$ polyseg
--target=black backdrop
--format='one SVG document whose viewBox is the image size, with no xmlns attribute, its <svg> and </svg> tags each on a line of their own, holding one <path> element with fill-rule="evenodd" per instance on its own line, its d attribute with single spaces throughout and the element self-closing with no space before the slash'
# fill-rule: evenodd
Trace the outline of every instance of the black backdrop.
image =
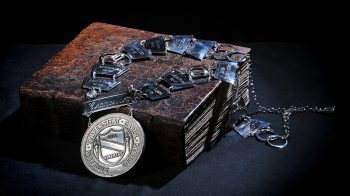
<svg viewBox="0 0 350 196">
<path fill-rule="evenodd" d="M 65 3 L 60 1 L 36 3 L 32 2 L 9 2 L 1 6 L 0 19 L 1 23 L 0 40 L 1 55 L 6 52 L 6 48 L 15 43 L 68 43 L 84 28 L 92 22 L 102 22 L 161 33 L 171 34 L 184 33 L 193 34 L 202 39 L 207 39 L 230 43 L 243 43 L 268 41 L 276 42 L 280 41 L 287 42 L 300 42 L 307 43 L 318 56 L 326 56 L 337 41 L 340 33 L 340 26 L 336 25 L 340 18 L 334 17 L 338 11 L 329 3 L 308 4 L 296 1 L 290 2 L 247 2 L 250 4 L 244 4 L 235 0 L 232 5 L 219 1 L 203 3 L 176 2 L 164 3 L 157 3 L 125 1 L 78 3 Z"/>
<path fill-rule="evenodd" d="M 263 5 L 252 3 L 248 5 L 243 5 L 239 2 L 233 2 L 233 6 L 223 2 L 213 2 L 193 4 L 173 2 L 148 6 L 129 1 L 111 3 L 107 2 L 95 2 L 80 4 L 64 4 L 57 1 L 52 3 L 26 3 L 29 5 L 14 2 L 14 5 L 3 5 L 1 13 L 3 41 L 7 42 L 54 43 L 67 43 L 86 26 L 93 22 L 99 21 L 163 33 L 173 34 L 186 32 L 196 34 L 197 37 L 214 39 L 219 41 L 234 42 L 269 41 L 315 41 L 328 39 L 327 33 L 334 31 L 333 26 L 334 22 L 330 15 L 329 7 L 323 7 L 319 4 L 315 5 L 300 4 L 296 2 L 290 3 L 285 2 L 280 5 L 263 2 Z"/>
</svg>

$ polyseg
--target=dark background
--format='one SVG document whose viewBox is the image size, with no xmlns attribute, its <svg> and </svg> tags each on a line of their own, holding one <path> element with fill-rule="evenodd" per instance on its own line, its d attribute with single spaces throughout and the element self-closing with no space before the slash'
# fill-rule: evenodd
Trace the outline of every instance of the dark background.
<svg viewBox="0 0 350 196">
<path fill-rule="evenodd" d="M 1 55 L 5 55 L 7 49 L 14 43 L 68 43 L 84 28 L 93 22 L 102 22 L 167 34 L 179 34 L 183 33 L 194 34 L 198 38 L 230 43 L 273 42 L 292 42 L 305 43 L 319 56 L 330 56 L 329 51 L 334 51 L 334 47 L 340 43 L 340 37 L 343 33 L 341 29 L 344 24 L 341 19 L 343 14 L 334 3 L 326 3 L 308 4 L 304 2 L 251 2 L 247 3 L 236 1 L 231 6 L 226 2 L 219 1 L 204 3 L 177 2 L 165 3 L 137 2 L 129 1 L 78 3 L 56 1 L 52 3 L 42 2 L 24 2 L 18 3 L 14 2 L 1 6 L 0 18 L 2 27 L 0 32 L 1 50 Z M 324 61 L 334 62 L 334 59 L 324 58 Z"/>
<path fill-rule="evenodd" d="M 339 31 L 340 26 L 335 25 L 339 18 L 333 16 L 339 14 L 332 11 L 333 4 L 326 3 L 308 4 L 295 1 L 291 2 L 275 3 L 264 2 L 260 3 L 243 4 L 237 1 L 230 5 L 224 2 L 216 2 L 192 4 L 179 2 L 161 3 L 117 2 L 112 3 L 108 2 L 72 4 L 68 4 L 56 1 L 55 3 L 15 3 L 1 6 L 1 13 L 3 41 L 7 42 L 46 43 L 66 43 L 73 39 L 84 27 L 93 22 L 99 21 L 163 33 L 174 34 L 186 32 L 196 34 L 197 37 L 229 42 L 276 41 L 330 41 L 334 39 L 329 33 Z"/>
<path fill-rule="evenodd" d="M 252 47 L 258 83 L 257 91 L 266 105 L 336 105 L 337 70 L 334 66 L 335 61 L 328 51 L 334 51 L 335 41 L 332 32 L 337 31 L 329 11 L 332 5 L 307 5 L 295 2 L 291 3 L 255 5 L 242 5 L 236 2 L 234 7 L 218 1 L 204 7 L 175 2 L 156 8 L 145 7 L 135 2 L 126 2 L 122 4 L 104 2 L 74 5 L 55 1 L 49 5 L 31 3 L 31 8 L 25 4 L 1 6 L 1 89 L 4 94 L 1 98 L 2 117 L 1 132 L 9 129 L 18 117 L 16 113 L 19 107 L 17 89 L 11 90 L 11 86 L 18 88 L 29 76 L 89 24 L 97 21 L 162 33 L 171 34 L 194 34 L 198 38 L 206 39 Z M 80 165 L 78 153 L 66 154 L 69 149 L 75 149 L 78 144 L 63 141 L 50 137 L 36 137 L 24 135 L 37 142 L 36 147 L 49 149 L 44 152 L 34 153 L 30 150 L 21 151 L 25 146 L 16 147 L 9 139 L 1 143 L 0 181 L 4 181 L 0 187 L 0 193 L 31 193 L 76 194 L 89 193 L 86 189 L 93 187 L 92 193 L 137 193 L 142 194 L 157 193 L 161 195 L 167 192 L 193 194 L 198 188 L 198 193 L 217 194 L 222 186 L 222 194 L 289 194 L 311 192 L 339 191 L 341 187 L 338 175 L 343 173 L 341 157 L 342 144 L 337 143 L 336 116 L 306 114 L 293 120 L 293 136 L 286 151 L 276 151 L 252 140 L 242 140 L 236 135 L 224 137 L 217 147 L 205 153 L 188 168 L 180 172 L 174 167 L 162 166 L 135 176 L 129 176 L 112 181 L 91 177 Z M 279 119 L 275 118 L 270 121 L 278 125 Z M 222 160 L 217 167 L 215 160 Z M 228 148 L 233 153 L 227 156 Z M 27 141 L 24 136 L 19 141 Z M 55 152 L 57 156 L 47 155 Z M 66 146 L 59 149 L 54 146 Z M 20 17 L 13 17 L 14 13 Z"/>
</svg>

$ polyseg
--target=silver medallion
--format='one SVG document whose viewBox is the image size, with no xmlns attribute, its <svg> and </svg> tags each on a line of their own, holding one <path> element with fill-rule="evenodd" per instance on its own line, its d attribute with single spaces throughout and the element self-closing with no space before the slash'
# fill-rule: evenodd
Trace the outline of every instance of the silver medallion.
<svg viewBox="0 0 350 196">
<path fill-rule="evenodd" d="M 114 177 L 125 173 L 133 167 L 139 159 L 143 151 L 145 142 L 145 138 L 143 130 L 140 124 L 131 116 L 121 113 L 112 113 L 104 116 L 92 123 L 85 133 L 81 145 L 81 156 L 84 164 L 94 174 L 101 177 Z"/>
</svg>

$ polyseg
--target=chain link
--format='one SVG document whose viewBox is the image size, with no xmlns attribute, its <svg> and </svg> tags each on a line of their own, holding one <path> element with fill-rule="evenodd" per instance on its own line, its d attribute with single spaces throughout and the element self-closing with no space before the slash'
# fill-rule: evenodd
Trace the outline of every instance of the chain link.
<svg viewBox="0 0 350 196">
<path fill-rule="evenodd" d="M 250 84 L 249 86 L 253 97 L 253 101 L 257 107 L 258 111 L 254 113 L 267 113 L 280 114 L 282 118 L 283 124 L 283 130 L 284 134 L 282 136 L 283 139 L 287 139 L 289 137 L 290 133 L 290 129 L 289 122 L 291 115 L 298 113 L 313 112 L 318 113 L 331 113 L 335 111 L 335 107 L 322 107 L 316 106 L 312 107 L 307 105 L 299 107 L 291 106 L 289 108 L 281 107 L 270 107 L 262 106 L 258 100 L 258 98 L 255 89 L 254 80 L 252 76 L 252 72 L 251 69 L 253 68 L 250 68 L 249 73 L 250 80 Z"/>
<path fill-rule="evenodd" d="M 89 115 L 88 120 L 88 127 L 90 127 L 92 123 L 91 121 L 91 117 Z"/>
</svg>

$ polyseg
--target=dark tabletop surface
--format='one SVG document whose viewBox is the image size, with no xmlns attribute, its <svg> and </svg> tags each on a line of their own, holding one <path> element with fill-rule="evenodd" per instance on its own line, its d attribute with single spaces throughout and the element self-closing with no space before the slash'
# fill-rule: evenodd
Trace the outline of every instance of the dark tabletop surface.
<svg viewBox="0 0 350 196">
<path fill-rule="evenodd" d="M 288 147 L 284 149 L 273 149 L 251 138 L 244 139 L 234 132 L 229 132 L 213 147 L 204 153 L 185 170 L 165 163 L 158 163 L 153 166 L 148 166 L 129 175 L 108 179 L 99 178 L 89 173 L 80 159 L 80 144 L 49 136 L 37 134 L 25 128 L 18 113 L 19 107 L 19 86 L 23 83 L 58 51 L 63 48 L 64 44 L 33 45 L 18 44 L 10 46 L 0 54 L 0 176 L 0 195 L 24 194 L 45 195 L 51 194 L 58 195 L 165 195 L 256 195 L 287 194 L 311 192 L 336 191 L 337 175 L 340 170 L 339 147 L 336 142 L 337 127 L 336 122 L 337 114 L 330 115 L 307 113 L 294 115 L 291 119 L 291 134 Z M 331 106 L 336 105 L 335 81 L 337 70 L 327 59 L 324 52 L 311 44 L 291 43 L 265 43 L 238 44 L 252 48 L 253 74 L 256 85 L 256 90 L 262 105 L 271 106 L 301 106 L 306 105 Z M 273 128 L 280 129 L 281 125 L 280 115 L 265 115 L 256 117 L 271 122 Z M 250 103 L 249 109 L 252 111 L 256 108 Z"/>
</svg>

